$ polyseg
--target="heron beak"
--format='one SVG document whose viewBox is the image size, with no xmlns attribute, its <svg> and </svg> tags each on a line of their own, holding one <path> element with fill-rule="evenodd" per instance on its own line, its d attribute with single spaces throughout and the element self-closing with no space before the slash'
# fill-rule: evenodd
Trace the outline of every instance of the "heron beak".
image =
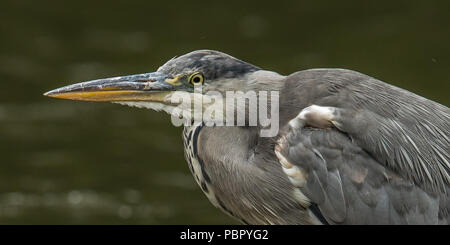
<svg viewBox="0 0 450 245">
<path fill-rule="evenodd" d="M 46 96 L 63 99 L 90 101 L 140 101 L 163 102 L 165 97 L 177 89 L 180 85 L 180 83 L 173 83 L 174 79 L 160 72 L 156 72 L 150 73 L 116 77 L 96 80 L 78 83 L 55 89 L 43 94 Z"/>
</svg>

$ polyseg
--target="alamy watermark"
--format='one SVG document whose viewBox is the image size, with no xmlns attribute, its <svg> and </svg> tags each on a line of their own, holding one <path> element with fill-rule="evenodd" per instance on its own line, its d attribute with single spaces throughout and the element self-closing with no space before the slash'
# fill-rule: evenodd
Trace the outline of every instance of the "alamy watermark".
<svg viewBox="0 0 450 245">
<path fill-rule="evenodd" d="M 176 126 L 187 126 L 196 125 L 203 122 L 207 126 L 258 126 L 260 129 L 260 137 L 272 137 L 278 135 L 279 125 L 279 91 L 226 91 L 225 94 L 215 91 L 209 91 L 203 94 L 201 85 L 195 88 L 194 93 L 176 92 L 171 95 L 170 102 L 178 105 L 173 109 L 171 119 L 172 123 Z"/>
</svg>

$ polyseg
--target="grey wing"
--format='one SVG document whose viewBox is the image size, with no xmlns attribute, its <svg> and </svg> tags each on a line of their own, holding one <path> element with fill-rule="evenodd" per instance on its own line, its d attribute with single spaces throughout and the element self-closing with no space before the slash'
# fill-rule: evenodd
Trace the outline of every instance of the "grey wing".
<svg viewBox="0 0 450 245">
<path fill-rule="evenodd" d="M 449 198 L 448 194 L 437 195 L 428 193 L 411 181 L 403 178 L 379 163 L 364 150 L 355 144 L 347 135 L 334 129 L 319 129 L 307 127 L 288 127 L 282 134 L 274 150 L 291 182 L 309 199 L 311 204 L 310 208 L 319 207 L 313 214 L 325 223 L 338 224 L 448 224 L 448 217 Z"/>
<path fill-rule="evenodd" d="M 332 115 L 327 115 L 328 124 L 344 132 L 359 146 L 369 153 L 380 163 L 388 167 L 403 177 L 414 181 L 414 183 L 434 192 L 443 193 L 450 183 L 450 108 L 400 88 L 396 87 L 355 71 L 340 69 L 313 69 L 295 73 L 286 78 L 283 94 L 285 101 L 281 108 L 287 107 L 291 108 L 285 117 L 288 121 L 295 117 L 291 113 L 296 113 L 311 105 L 332 109 Z M 319 121 L 319 126 L 329 126 L 323 121 Z"/>
<path fill-rule="evenodd" d="M 287 113 L 285 118 L 293 119 L 293 113 L 300 112 L 298 116 L 309 126 L 316 128 L 325 128 L 326 130 L 311 131 L 310 138 L 302 138 L 302 133 L 309 132 L 304 127 L 289 127 L 284 136 L 296 134 L 298 146 L 290 145 L 288 150 L 295 163 L 306 168 L 310 164 L 303 154 L 312 153 L 324 157 L 319 159 L 324 167 L 314 173 L 312 181 L 328 179 L 340 183 L 344 193 L 350 186 L 343 185 L 347 180 L 336 174 L 346 170 L 346 176 L 355 176 L 350 173 L 362 165 L 368 171 L 368 175 L 373 172 L 378 176 L 386 175 L 395 177 L 380 178 L 378 182 L 365 183 L 374 188 L 384 183 L 384 195 L 392 201 L 397 197 L 413 200 L 418 194 L 409 198 L 405 195 L 421 190 L 437 200 L 433 203 L 439 203 L 438 218 L 443 222 L 448 222 L 450 209 L 449 193 L 450 177 L 450 108 L 357 72 L 343 69 L 314 69 L 298 72 L 286 78 L 283 97 L 291 99 L 286 100 L 284 107 L 289 106 L 294 109 Z M 322 134 L 339 135 L 346 136 L 347 142 L 340 136 L 329 139 L 316 140 Z M 404 208 L 398 210 L 410 210 L 413 203 L 403 201 Z M 364 189 L 355 189 L 357 193 L 370 192 Z M 348 189 L 347 198 L 351 198 L 352 189 Z M 320 154 L 319 148 L 331 155 Z M 349 201 L 344 194 L 339 200 Z M 358 152 L 348 153 L 350 149 L 358 149 Z M 305 148 L 306 143 L 302 141 L 310 142 L 309 148 Z M 350 165 L 349 170 L 343 165 Z M 334 168 L 337 172 L 329 172 Z M 370 181 L 378 178 L 370 177 Z M 338 202 L 343 207 L 344 202 Z M 394 183 L 392 179 L 399 180 Z M 343 147 L 339 152 L 339 146 Z M 339 218 L 344 216 L 342 212 Z"/>
</svg>

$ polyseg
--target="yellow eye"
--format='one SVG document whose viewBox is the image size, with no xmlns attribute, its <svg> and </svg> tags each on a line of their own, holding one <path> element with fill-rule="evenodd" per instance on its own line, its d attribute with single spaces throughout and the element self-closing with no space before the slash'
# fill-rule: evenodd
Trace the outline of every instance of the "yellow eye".
<svg viewBox="0 0 450 245">
<path fill-rule="evenodd" d="M 195 85 L 199 85 L 203 83 L 204 81 L 204 76 L 200 73 L 193 73 L 189 78 L 189 83 L 190 83 L 195 86 Z"/>
</svg>

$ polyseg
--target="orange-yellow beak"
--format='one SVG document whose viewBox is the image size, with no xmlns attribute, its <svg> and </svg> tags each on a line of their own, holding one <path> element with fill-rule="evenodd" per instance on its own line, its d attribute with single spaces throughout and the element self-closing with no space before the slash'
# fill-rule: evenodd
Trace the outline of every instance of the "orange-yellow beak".
<svg viewBox="0 0 450 245">
<path fill-rule="evenodd" d="M 149 73 L 102 79 L 78 83 L 49 91 L 44 94 L 46 96 L 63 99 L 90 101 L 140 101 L 163 102 L 166 96 L 177 89 L 174 85 L 166 82 L 166 79 L 171 78 L 166 75 L 158 72 Z"/>
</svg>

